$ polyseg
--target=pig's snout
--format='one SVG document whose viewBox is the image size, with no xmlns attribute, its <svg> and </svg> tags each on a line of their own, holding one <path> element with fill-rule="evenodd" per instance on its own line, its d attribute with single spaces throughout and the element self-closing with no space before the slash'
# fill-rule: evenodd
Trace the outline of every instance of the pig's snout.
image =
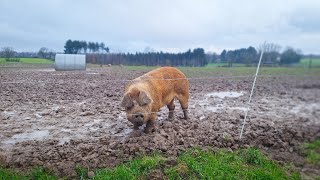
<svg viewBox="0 0 320 180">
<path fill-rule="evenodd" d="M 142 119 L 143 121 L 144 115 L 140 113 L 135 113 L 137 114 L 133 114 L 133 118 L 136 119 Z"/>
<path fill-rule="evenodd" d="M 139 126 L 143 125 L 144 121 L 144 114 L 138 113 L 134 114 L 132 116 L 133 123 Z"/>
</svg>

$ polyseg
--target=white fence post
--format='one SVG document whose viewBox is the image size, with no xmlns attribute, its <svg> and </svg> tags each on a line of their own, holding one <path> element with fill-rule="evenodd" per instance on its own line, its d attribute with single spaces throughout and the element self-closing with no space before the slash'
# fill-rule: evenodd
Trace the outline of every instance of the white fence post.
<svg viewBox="0 0 320 180">
<path fill-rule="evenodd" d="M 248 106 L 245 112 L 245 116 L 243 122 L 240 134 L 240 140 L 241 140 L 243 133 L 244 128 L 246 121 L 248 112 L 250 108 L 251 101 L 254 89 L 256 81 L 256 77 L 257 78 L 260 66 L 263 55 L 266 42 L 265 42 L 263 46 L 263 50 L 262 48 L 260 57 L 256 71 L 256 72 L 253 83 L 249 99 Z"/>
</svg>

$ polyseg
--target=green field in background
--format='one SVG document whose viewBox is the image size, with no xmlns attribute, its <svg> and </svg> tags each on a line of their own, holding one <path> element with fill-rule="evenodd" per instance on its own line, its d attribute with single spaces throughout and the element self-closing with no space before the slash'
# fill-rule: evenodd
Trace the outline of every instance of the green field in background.
<svg viewBox="0 0 320 180">
<path fill-rule="evenodd" d="M 185 73 L 187 77 L 193 77 L 214 76 L 218 77 L 221 76 L 254 76 L 256 71 L 256 67 L 221 67 L 211 66 L 208 66 L 204 67 L 178 67 L 181 71 Z M 259 75 L 275 76 L 320 76 L 320 69 L 318 68 L 314 68 L 308 69 L 310 68 L 294 67 L 261 67 L 259 73 Z M 128 70 L 137 71 L 149 71 L 158 67 L 152 66 L 126 66 L 124 67 Z"/>
<path fill-rule="evenodd" d="M 4 59 L 6 58 L 0 58 L 0 64 L 13 64 L 11 63 L 16 64 L 16 63 L 29 64 L 52 64 L 55 62 L 47 59 L 33 58 L 18 58 L 21 60 L 18 62 L 9 62 Z"/>
<path fill-rule="evenodd" d="M 311 60 L 311 67 L 320 67 L 320 58 L 314 58 L 312 59 Z M 308 67 L 310 62 L 310 59 L 308 58 L 304 58 L 303 60 L 302 58 L 299 64 L 300 65 L 306 67 Z"/>
</svg>

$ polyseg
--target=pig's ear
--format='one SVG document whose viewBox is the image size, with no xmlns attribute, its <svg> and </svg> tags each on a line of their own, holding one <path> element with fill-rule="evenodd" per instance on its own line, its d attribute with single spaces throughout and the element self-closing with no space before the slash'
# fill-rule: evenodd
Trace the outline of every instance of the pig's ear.
<svg viewBox="0 0 320 180">
<path fill-rule="evenodd" d="M 131 107 L 133 106 L 133 102 L 129 94 L 125 94 L 125 95 L 121 103 L 121 107 L 128 107 L 126 108 Z"/>
<path fill-rule="evenodd" d="M 141 106 L 149 104 L 151 101 L 150 97 L 143 91 L 140 91 L 138 100 L 138 104 Z"/>
</svg>

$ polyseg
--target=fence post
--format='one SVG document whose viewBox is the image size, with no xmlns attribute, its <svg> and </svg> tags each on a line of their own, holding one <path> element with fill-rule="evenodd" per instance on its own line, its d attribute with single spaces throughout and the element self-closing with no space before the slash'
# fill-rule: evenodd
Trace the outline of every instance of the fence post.
<svg viewBox="0 0 320 180">
<path fill-rule="evenodd" d="M 253 93 L 253 91 L 255 86 L 256 80 L 259 70 L 260 66 L 264 51 L 264 48 L 263 48 L 261 52 L 260 58 L 258 64 L 256 71 L 256 72 L 253 83 L 249 99 L 248 104 L 248 106 L 245 112 L 245 116 L 243 122 L 240 134 L 240 140 L 241 140 L 243 133 L 244 128 L 246 121 L 247 116 L 250 106 Z M 265 47 L 266 42 L 264 42 L 264 46 L 263 47 Z"/>
</svg>

